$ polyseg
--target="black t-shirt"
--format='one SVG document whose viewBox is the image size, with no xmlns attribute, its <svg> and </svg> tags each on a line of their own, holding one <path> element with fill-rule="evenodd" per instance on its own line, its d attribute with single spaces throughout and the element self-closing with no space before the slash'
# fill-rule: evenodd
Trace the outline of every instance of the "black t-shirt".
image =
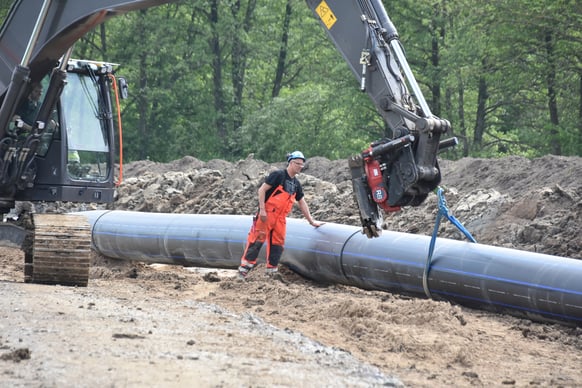
<svg viewBox="0 0 582 388">
<path fill-rule="evenodd" d="M 295 199 L 298 201 L 302 199 L 304 195 L 301 185 L 298 179 L 290 177 L 285 169 L 281 169 L 283 170 L 278 170 L 271 173 L 265 178 L 265 183 L 272 187 L 266 192 L 265 201 L 269 198 L 277 186 L 281 185 L 283 188 L 283 190 L 290 194 L 296 193 Z"/>
</svg>

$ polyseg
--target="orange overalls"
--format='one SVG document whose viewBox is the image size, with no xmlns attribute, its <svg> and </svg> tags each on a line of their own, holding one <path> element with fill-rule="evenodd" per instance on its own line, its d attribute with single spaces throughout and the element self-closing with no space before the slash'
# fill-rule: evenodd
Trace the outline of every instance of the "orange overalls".
<svg viewBox="0 0 582 388">
<path fill-rule="evenodd" d="M 280 184 L 275 189 L 265 203 L 265 210 L 267 213 L 267 220 L 263 222 L 260 218 L 259 213 L 254 217 L 253 224 L 247 238 L 247 244 L 241 260 L 241 267 L 246 269 L 245 273 L 251 270 L 256 263 L 258 255 L 264 242 L 267 241 L 266 256 L 267 268 L 276 268 L 282 255 L 285 241 L 286 231 L 286 217 L 290 212 L 295 202 L 296 193 L 290 194 L 285 191 Z"/>
</svg>

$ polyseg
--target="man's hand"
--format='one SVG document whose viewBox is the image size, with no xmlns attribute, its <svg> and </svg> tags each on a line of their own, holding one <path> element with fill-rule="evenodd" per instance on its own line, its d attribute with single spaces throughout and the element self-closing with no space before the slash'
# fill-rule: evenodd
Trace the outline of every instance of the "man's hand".
<svg viewBox="0 0 582 388">
<path fill-rule="evenodd" d="M 267 220 L 267 213 L 265 209 L 260 209 L 259 214 L 259 218 L 260 216 L 261 221 L 266 222 Z"/>
</svg>

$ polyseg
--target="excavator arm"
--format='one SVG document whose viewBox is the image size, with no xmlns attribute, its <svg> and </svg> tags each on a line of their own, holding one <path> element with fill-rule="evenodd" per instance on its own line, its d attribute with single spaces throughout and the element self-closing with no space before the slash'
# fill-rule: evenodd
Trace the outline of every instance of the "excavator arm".
<svg viewBox="0 0 582 388">
<path fill-rule="evenodd" d="M 382 212 L 398 211 L 403 206 L 418 206 L 425 200 L 429 193 L 437 187 L 441 179 L 437 158 L 439 150 L 455 145 L 456 139 L 441 141 L 441 137 L 450 127 L 450 123 L 433 115 L 418 85 L 408 64 L 396 30 L 380 0 L 306 0 L 336 48 L 340 51 L 359 83 L 360 90 L 368 94 L 391 132 L 391 136 L 372 143 L 369 148 L 350 158 L 348 162 L 352 175 L 353 190 L 359 207 L 363 231 L 370 238 L 381 234 Z"/>
</svg>

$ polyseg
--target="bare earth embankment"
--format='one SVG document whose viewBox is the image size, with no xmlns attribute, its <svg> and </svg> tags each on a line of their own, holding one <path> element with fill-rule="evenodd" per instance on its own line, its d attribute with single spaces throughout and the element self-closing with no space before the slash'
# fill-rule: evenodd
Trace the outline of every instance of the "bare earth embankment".
<svg viewBox="0 0 582 388">
<path fill-rule="evenodd" d="M 117 261 L 95 256 L 89 288 L 76 288 L 23 284 L 21 252 L 3 249 L 0 258 L 0 385 L 15 387 L 193 387 L 291 386 L 295 387 L 380 386 L 442 387 L 447 386 L 507 386 L 574 387 L 582 385 L 582 328 L 541 323 L 464 308 L 450 303 L 365 290 L 339 285 L 318 285 L 282 268 L 283 281 L 269 280 L 260 270 L 253 272 L 247 282 L 237 282 L 229 270 L 209 270 Z M 449 208 L 481 243 L 582 259 L 582 158 L 547 157 L 531 160 L 514 157 L 497 160 L 469 159 L 441 163 Z M 250 158 L 234 163 L 217 160 L 204 162 L 188 157 L 171 163 L 135 162 L 126 167 L 126 178 L 113 209 L 176 213 L 252 214 L 256 206 L 256 189 L 260 180 L 272 166 Z M 301 178 L 313 214 L 320 221 L 359 225 L 345 161 L 311 158 Z M 409 233 L 431 234 L 436 214 L 436 198 L 432 195 L 421 208 L 407 209 L 386 219 L 386 228 Z M 463 239 L 453 226 L 443 222 L 439 236 Z"/>
</svg>

